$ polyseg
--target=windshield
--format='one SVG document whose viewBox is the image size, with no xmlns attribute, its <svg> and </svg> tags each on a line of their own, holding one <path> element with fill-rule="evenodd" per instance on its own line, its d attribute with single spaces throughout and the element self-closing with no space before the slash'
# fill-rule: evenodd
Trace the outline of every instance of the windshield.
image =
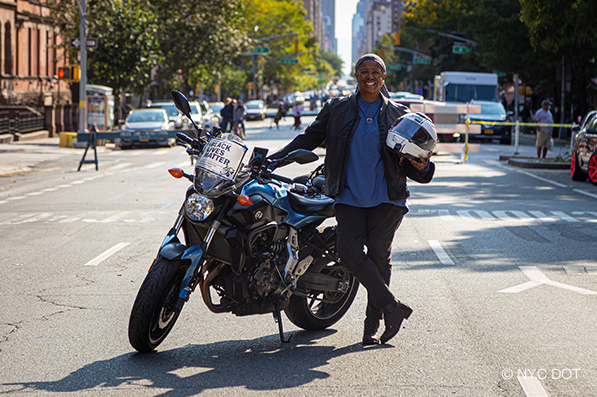
<svg viewBox="0 0 597 397">
<path fill-rule="evenodd" d="M 242 161 L 248 148 L 239 137 L 233 134 L 228 134 L 221 137 L 211 139 L 204 148 L 195 166 L 195 172 L 194 187 L 197 192 L 208 197 L 217 197 L 230 191 L 235 188 L 234 182 L 238 172 L 242 166 Z"/>
<path fill-rule="evenodd" d="M 128 117 L 127 121 L 130 123 L 133 122 L 165 122 L 164 113 L 159 111 L 157 112 L 151 112 L 143 111 L 141 112 L 131 112 Z"/>
<path fill-rule="evenodd" d="M 450 83 L 445 86 L 445 102 L 469 102 L 472 100 L 479 100 L 494 101 L 497 97 L 497 86 L 481 85 L 474 85 L 454 84 Z"/>
<path fill-rule="evenodd" d="M 191 112 L 191 114 L 201 114 L 201 113 L 198 108 L 196 104 L 190 104 Z"/>
<path fill-rule="evenodd" d="M 178 117 L 179 116 L 179 112 L 175 105 L 171 104 L 173 105 L 165 105 L 155 106 L 158 108 L 164 109 L 168 115 L 168 116 L 170 119 L 174 119 Z"/>
<path fill-rule="evenodd" d="M 262 107 L 262 105 L 258 104 L 248 104 L 244 106 L 248 109 L 261 109 Z"/>
<path fill-rule="evenodd" d="M 481 113 L 484 115 L 501 116 L 505 116 L 506 114 L 505 110 L 501 104 L 500 103 L 496 103 L 494 104 L 485 104 L 481 105 Z"/>
</svg>

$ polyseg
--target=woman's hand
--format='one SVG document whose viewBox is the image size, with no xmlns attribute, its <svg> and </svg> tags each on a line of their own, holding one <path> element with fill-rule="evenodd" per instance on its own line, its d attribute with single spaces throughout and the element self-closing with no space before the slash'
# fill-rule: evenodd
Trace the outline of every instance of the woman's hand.
<svg viewBox="0 0 597 397">
<path fill-rule="evenodd" d="M 423 155 L 419 156 L 419 162 L 414 160 L 409 160 L 413 166 L 417 171 L 423 171 L 427 166 L 429 162 L 432 152 L 430 152 L 426 159 Z"/>
</svg>

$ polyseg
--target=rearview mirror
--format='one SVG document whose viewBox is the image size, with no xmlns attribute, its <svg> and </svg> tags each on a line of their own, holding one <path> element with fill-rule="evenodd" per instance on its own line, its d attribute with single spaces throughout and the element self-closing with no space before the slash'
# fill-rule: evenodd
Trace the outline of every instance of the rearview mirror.
<svg viewBox="0 0 597 397">
<path fill-rule="evenodd" d="M 286 156 L 285 160 L 288 160 L 296 162 L 300 164 L 304 164 L 312 162 L 318 160 L 319 156 L 311 151 L 304 149 L 298 149 L 291 152 Z"/>
<path fill-rule="evenodd" d="M 190 105 L 187 99 L 181 92 L 174 90 L 170 92 L 172 96 L 177 109 L 190 119 L 191 110 Z"/>
</svg>

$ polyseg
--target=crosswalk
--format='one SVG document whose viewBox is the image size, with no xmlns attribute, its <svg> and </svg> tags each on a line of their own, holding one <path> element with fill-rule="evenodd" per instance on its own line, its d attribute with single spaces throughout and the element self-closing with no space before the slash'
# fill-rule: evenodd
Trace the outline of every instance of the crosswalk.
<svg viewBox="0 0 597 397">
<path fill-rule="evenodd" d="M 597 211 L 573 211 L 568 213 L 563 211 L 548 211 L 530 210 L 526 211 L 516 210 L 497 210 L 493 211 L 483 210 L 453 210 L 452 209 L 419 209 L 412 212 L 417 216 L 436 216 L 445 221 L 453 222 L 456 221 L 479 222 L 496 222 L 503 221 L 507 222 L 534 223 L 560 222 L 573 223 L 597 223 Z"/>
<path fill-rule="evenodd" d="M 71 214 L 47 212 L 33 213 L 27 213 L 10 216 L 7 214 L 0 214 L 0 225 L 19 225 L 31 223 L 72 223 L 76 222 L 87 223 L 113 224 L 114 223 L 148 223 L 155 222 L 156 218 L 145 214 L 140 216 L 129 211 L 87 211 Z"/>
</svg>

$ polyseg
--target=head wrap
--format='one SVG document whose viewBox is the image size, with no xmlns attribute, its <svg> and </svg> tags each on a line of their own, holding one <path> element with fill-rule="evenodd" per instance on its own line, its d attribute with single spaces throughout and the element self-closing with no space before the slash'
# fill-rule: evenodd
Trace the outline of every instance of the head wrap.
<svg viewBox="0 0 597 397">
<path fill-rule="evenodd" d="M 359 67 L 361 63 L 367 60 L 371 60 L 377 63 L 381 66 L 384 76 L 386 73 L 386 67 L 384 62 L 382 58 L 377 55 L 372 53 L 368 53 L 361 56 L 357 61 L 355 65 L 355 72 L 357 72 Z M 389 99 L 390 95 L 384 82 L 381 88 L 380 93 Z M 358 84 L 355 93 L 359 92 Z"/>
</svg>

